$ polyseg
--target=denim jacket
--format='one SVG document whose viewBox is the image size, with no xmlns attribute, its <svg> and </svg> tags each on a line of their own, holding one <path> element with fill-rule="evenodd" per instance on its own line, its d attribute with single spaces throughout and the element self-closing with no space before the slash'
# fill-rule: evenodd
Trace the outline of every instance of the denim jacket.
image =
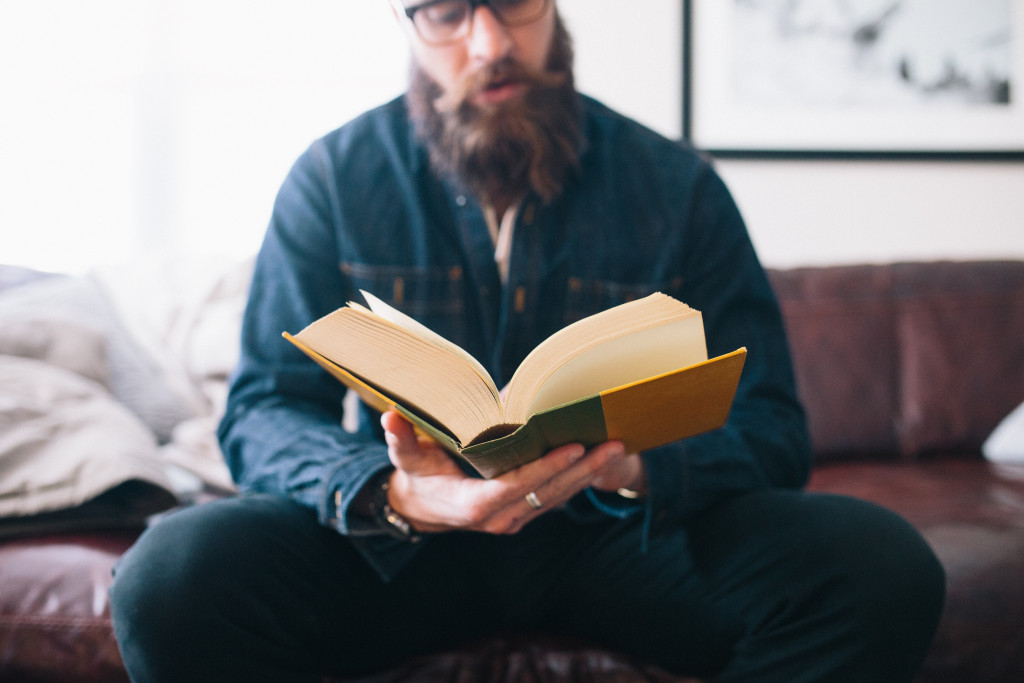
<svg viewBox="0 0 1024 683">
<path fill-rule="evenodd" d="M 322 523 L 348 535 L 384 579 L 395 576 L 420 546 L 373 533 L 346 511 L 361 487 L 388 462 L 378 418 L 361 405 L 357 431 L 342 429 L 344 387 L 281 338 L 350 301 L 361 301 L 360 288 L 375 294 L 472 353 L 502 387 L 528 352 L 549 335 L 577 319 L 655 291 L 665 292 L 703 312 L 709 356 L 747 346 L 748 356 L 734 405 L 725 428 L 644 453 L 650 493 L 639 511 L 615 504 L 607 497 L 585 491 L 569 506 L 581 518 L 644 513 L 645 544 L 667 525 L 677 525 L 724 497 L 770 487 L 799 487 L 805 482 L 811 460 L 804 416 L 796 395 L 787 345 L 776 301 L 730 194 L 707 161 L 686 146 L 668 140 L 582 96 L 584 141 L 579 166 L 557 199 L 549 205 L 527 195 L 517 216 L 506 284 L 501 283 L 483 210 L 469 193 L 432 173 L 425 149 L 414 136 L 403 97 L 367 113 L 315 142 L 298 160 L 280 190 L 257 262 L 243 325 L 241 354 L 219 434 L 226 459 L 241 489 L 278 493 L 316 510 Z"/>
</svg>

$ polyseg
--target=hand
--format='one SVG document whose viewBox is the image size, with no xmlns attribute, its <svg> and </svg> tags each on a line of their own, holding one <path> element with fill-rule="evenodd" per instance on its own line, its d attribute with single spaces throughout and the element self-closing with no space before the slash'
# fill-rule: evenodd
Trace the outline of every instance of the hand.
<svg viewBox="0 0 1024 683">
<path fill-rule="evenodd" d="M 627 458 L 620 441 L 608 441 L 586 451 L 580 444 L 570 444 L 554 449 L 537 460 L 490 480 L 468 477 L 433 440 L 416 434 L 411 424 L 395 411 L 388 411 L 382 417 L 389 457 L 397 470 L 392 474 L 388 495 L 390 505 L 420 532 L 442 532 L 452 530 L 472 530 L 495 534 L 517 533 L 524 525 L 547 510 L 561 505 L 580 491 L 596 483 L 611 490 L 634 483 L 639 456 Z M 536 511 L 526 501 L 526 495 L 532 491 L 544 505 Z"/>
<path fill-rule="evenodd" d="M 607 491 L 617 491 L 623 488 L 636 492 L 642 495 L 646 495 L 647 489 L 646 471 L 641 456 L 637 453 L 632 453 L 610 464 L 601 471 L 591 484 L 592 488 Z"/>
</svg>

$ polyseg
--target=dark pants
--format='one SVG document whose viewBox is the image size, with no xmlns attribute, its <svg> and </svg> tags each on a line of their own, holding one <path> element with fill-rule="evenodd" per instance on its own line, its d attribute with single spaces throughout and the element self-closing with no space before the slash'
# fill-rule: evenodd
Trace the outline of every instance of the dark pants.
<svg viewBox="0 0 1024 683">
<path fill-rule="evenodd" d="M 409 656 L 434 651 L 493 631 L 526 628 L 583 636 L 596 644 L 638 655 L 674 671 L 696 675 L 719 674 L 719 681 L 862 681 L 872 683 L 910 680 L 932 639 L 942 604 L 945 583 L 940 565 L 919 535 L 900 518 L 875 506 L 843 497 L 790 492 L 767 492 L 743 496 L 715 507 L 673 533 L 653 538 L 647 554 L 641 554 L 637 519 L 579 526 L 555 510 L 512 537 L 457 533 L 435 536 L 393 582 L 384 584 L 344 538 L 318 524 L 312 512 L 284 500 L 266 496 L 228 499 L 174 513 L 145 533 L 117 567 L 112 597 L 116 635 L 133 681 L 317 681 L 322 673 L 367 673 Z"/>
</svg>

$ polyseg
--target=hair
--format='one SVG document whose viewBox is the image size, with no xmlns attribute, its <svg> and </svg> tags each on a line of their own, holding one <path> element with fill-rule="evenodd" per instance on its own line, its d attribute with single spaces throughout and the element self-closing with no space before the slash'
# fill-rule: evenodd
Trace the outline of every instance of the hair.
<svg viewBox="0 0 1024 683">
<path fill-rule="evenodd" d="M 512 59 L 503 60 L 471 74 L 446 93 L 413 61 L 407 101 L 417 135 L 428 149 L 432 168 L 467 188 L 484 204 L 494 207 L 506 207 L 531 190 L 548 203 L 560 194 L 569 175 L 578 165 L 580 141 L 580 104 L 572 75 L 573 53 L 571 38 L 556 9 L 554 35 L 545 70 L 537 70 Z M 513 78 L 529 85 L 522 96 L 492 107 L 477 107 L 469 101 L 472 95 L 496 80 Z"/>
</svg>

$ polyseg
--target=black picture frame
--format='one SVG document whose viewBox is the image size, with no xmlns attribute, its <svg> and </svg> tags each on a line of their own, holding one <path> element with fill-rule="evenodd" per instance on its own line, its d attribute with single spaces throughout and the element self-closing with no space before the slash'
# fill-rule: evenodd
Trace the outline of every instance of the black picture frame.
<svg viewBox="0 0 1024 683">
<path fill-rule="evenodd" d="M 1024 0 L 993 0 L 1006 3 L 1010 14 L 1006 32 L 1011 46 L 1004 102 L 951 104 L 948 99 L 939 104 L 930 104 L 925 98 L 891 107 L 881 105 L 868 107 L 775 103 L 768 118 L 758 119 L 763 113 L 756 107 L 741 107 L 728 97 L 724 65 L 734 47 L 735 13 L 739 0 L 683 0 L 683 77 L 682 136 L 694 146 L 718 158 L 781 159 L 844 159 L 1024 161 Z M 771 12 L 771 2 L 758 4 L 758 11 Z M 733 135 L 727 122 L 734 122 L 737 134 Z M 889 129 L 888 122 L 898 122 L 897 130 Z M 964 6 L 977 8 L 972 2 Z M 715 44 L 714 53 L 707 51 Z"/>
</svg>

